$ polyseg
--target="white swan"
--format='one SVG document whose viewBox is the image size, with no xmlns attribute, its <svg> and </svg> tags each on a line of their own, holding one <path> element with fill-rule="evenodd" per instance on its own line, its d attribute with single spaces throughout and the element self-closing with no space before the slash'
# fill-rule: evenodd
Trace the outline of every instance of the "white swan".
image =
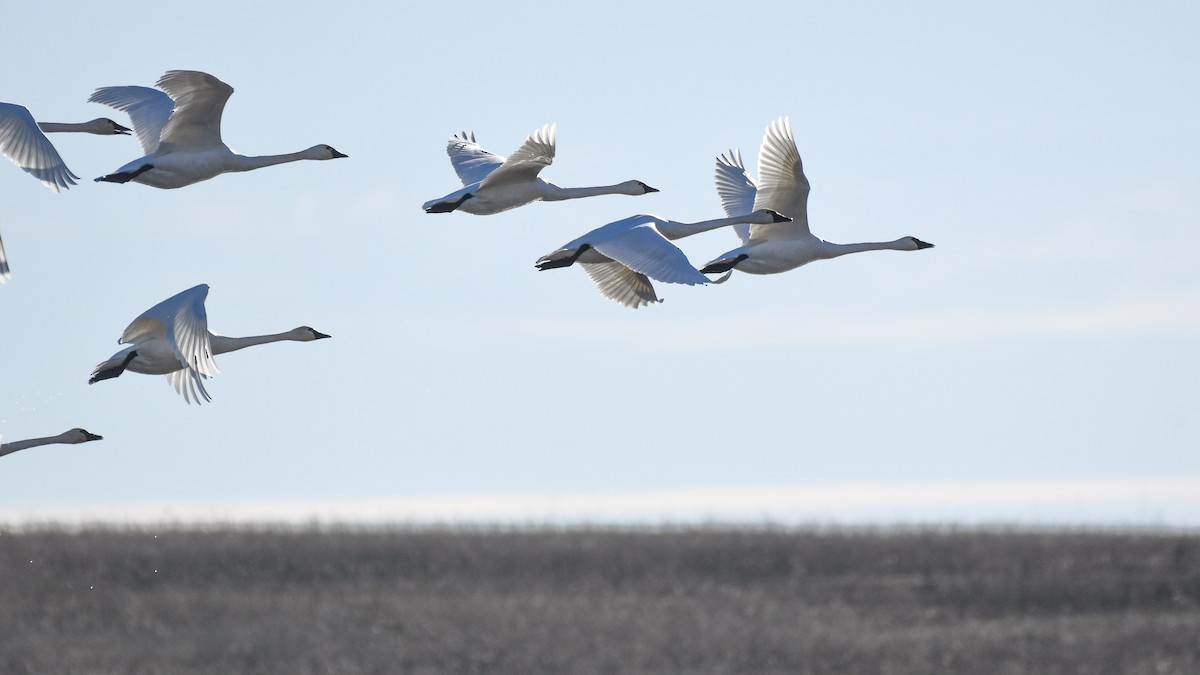
<svg viewBox="0 0 1200 675">
<path fill-rule="evenodd" d="M 464 187 L 441 198 L 426 202 L 422 208 L 428 213 L 446 213 L 458 210 L 477 215 L 490 215 L 521 206 L 537 200 L 554 201 L 611 194 L 640 195 L 659 191 L 638 180 L 631 180 L 613 185 L 593 187 L 563 188 L 538 178 L 539 172 L 552 163 L 556 150 L 556 133 L 554 125 L 546 125 L 528 136 L 522 146 L 506 158 L 501 158 L 477 145 L 473 134 L 464 133 L 449 138 L 447 149 L 452 164 Z"/>
<path fill-rule="evenodd" d="M 127 135 L 131 130 L 107 118 L 100 118 L 82 123 L 38 123 L 24 106 L 8 103 L 0 103 L 0 152 L 17 166 L 42 182 L 56 193 L 75 184 L 79 177 L 70 171 L 52 143 L 43 133 L 70 132 L 89 133 L 99 135 Z M 8 280 L 11 275 L 2 240 L 0 240 L 0 284 Z"/>
<path fill-rule="evenodd" d="M 700 271 L 707 274 L 736 270 L 753 274 L 772 274 L 784 272 L 814 261 L 832 258 L 851 253 L 875 250 L 892 250 L 913 251 L 934 246 L 909 235 L 889 242 L 837 244 L 822 240 L 810 233 L 806 205 L 810 189 L 787 117 L 781 117 L 767 127 L 759 155 L 759 186 L 747 175 L 739 151 L 717 157 L 716 188 L 727 214 L 745 213 L 753 209 L 769 208 L 791 217 L 791 222 L 753 225 L 747 228 L 735 228 L 744 245 L 722 255 L 704 266 Z"/>
<path fill-rule="evenodd" d="M 634 308 L 662 301 L 656 295 L 650 280 L 691 285 L 710 283 L 709 279 L 692 266 L 683 252 L 669 241 L 718 228 L 747 223 L 764 224 L 786 222 L 792 220 L 768 208 L 750 213 L 718 219 L 689 223 L 666 220 L 652 215 L 637 215 L 604 225 L 568 243 L 538 260 L 534 265 L 540 270 L 566 267 L 578 262 L 595 283 L 603 295 L 625 306 Z"/>
<path fill-rule="evenodd" d="M 33 447 L 52 444 L 75 444 L 104 439 L 103 437 L 89 432 L 81 428 L 75 428 L 55 436 L 31 439 L 6 443 L 0 443 L 0 457 L 20 450 Z"/>
<path fill-rule="evenodd" d="M 281 341 L 305 342 L 330 337 L 305 325 L 283 333 L 248 337 L 228 337 L 209 333 L 204 302 L 210 287 L 201 284 L 162 301 L 142 314 L 125 329 L 118 343 L 130 345 L 96 367 L 89 380 L 89 384 L 117 377 L 126 370 L 146 374 L 165 374 L 170 384 L 189 402 L 212 401 L 201 380 L 219 373 L 213 357 L 217 354 L 227 353 L 251 346 Z"/>
<path fill-rule="evenodd" d="M 234 153 L 223 142 L 221 136 L 221 116 L 227 101 L 234 89 L 214 76 L 198 71 L 172 70 L 165 73 L 155 84 L 164 91 L 138 86 L 105 87 L 97 89 L 89 99 L 128 113 L 145 155 L 121 167 L 114 173 L 99 177 L 96 181 L 122 183 L 133 181 L 158 188 L 171 189 L 210 179 L 223 173 L 246 171 L 298 160 L 326 160 L 348 156 L 327 145 L 318 145 L 296 153 L 264 156 L 245 156 Z"/>
</svg>

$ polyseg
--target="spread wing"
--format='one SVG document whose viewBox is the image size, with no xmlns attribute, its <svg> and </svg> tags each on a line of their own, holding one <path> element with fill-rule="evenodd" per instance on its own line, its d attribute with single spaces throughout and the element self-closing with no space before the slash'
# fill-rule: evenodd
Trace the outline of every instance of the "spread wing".
<svg viewBox="0 0 1200 675">
<path fill-rule="evenodd" d="M 40 129 L 32 116 L 26 108 L 17 104 L 0 103 L 0 154 L 56 192 L 76 184 L 79 177 L 70 171 L 53 145 Z"/>
<path fill-rule="evenodd" d="M 792 133 L 788 119 L 782 116 L 767 127 L 759 154 L 758 189 L 754 204 L 754 210 L 767 208 L 792 218 L 792 222 L 755 225 L 751 226 L 751 239 L 784 238 L 810 235 L 806 205 L 810 189 Z"/>
<path fill-rule="evenodd" d="M 521 182 L 534 180 L 541 170 L 552 163 L 556 149 L 556 125 L 546 125 L 528 136 L 522 146 L 505 159 L 501 165 L 490 172 L 482 181 L 481 187 L 509 182 Z"/>
<path fill-rule="evenodd" d="M 211 397 L 206 390 L 203 384 L 203 376 L 195 370 L 189 368 L 185 368 L 166 374 L 168 382 L 189 404 L 194 401 L 199 405 L 203 401 L 212 401 Z"/>
<path fill-rule="evenodd" d="M 504 163 L 504 159 L 482 148 L 475 140 L 473 132 L 469 133 L 465 131 L 450 138 L 446 149 L 453 167 L 456 173 L 465 186 L 480 182 Z"/>
<path fill-rule="evenodd" d="M 221 118 L 226 102 L 234 91 L 232 87 L 209 74 L 197 71 L 174 70 L 166 72 L 155 84 L 165 91 L 174 102 L 174 113 L 160 134 L 160 141 L 163 146 L 192 149 L 208 148 L 223 145 L 221 137 Z"/>
<path fill-rule="evenodd" d="M 3 283 L 12 277 L 4 249 L 2 238 L 0 238 L 0 283 Z"/>
<path fill-rule="evenodd" d="M 732 150 L 717 157 L 714 178 L 717 192 L 727 216 L 732 217 L 750 214 L 754 210 L 757 190 L 755 183 L 747 174 L 739 151 Z M 743 243 L 749 242 L 750 224 L 740 223 L 732 226 Z"/>
<path fill-rule="evenodd" d="M 142 314 L 128 326 L 119 341 L 123 344 L 136 344 L 149 339 L 165 339 L 172 348 L 181 365 L 186 369 L 207 377 L 219 373 L 213 357 L 204 304 L 209 286 L 201 284 L 162 301 Z"/>
<path fill-rule="evenodd" d="M 625 306 L 634 308 L 662 301 L 656 295 L 650 280 L 645 275 L 635 272 L 617 261 L 579 263 L 604 296 Z"/>
<path fill-rule="evenodd" d="M 97 88 L 87 101 L 102 104 L 128 114 L 136 136 L 145 154 L 152 154 L 158 147 L 161 133 L 171 117 L 175 104 L 169 95 L 157 89 L 130 85 Z"/>
<path fill-rule="evenodd" d="M 684 253 L 654 228 L 659 220 L 652 216 L 637 216 L 626 220 L 636 222 L 633 226 L 615 236 L 599 238 L 590 243 L 595 250 L 607 257 L 624 265 L 634 271 L 659 281 L 692 285 L 709 283 L 709 279 L 693 267 Z"/>
</svg>

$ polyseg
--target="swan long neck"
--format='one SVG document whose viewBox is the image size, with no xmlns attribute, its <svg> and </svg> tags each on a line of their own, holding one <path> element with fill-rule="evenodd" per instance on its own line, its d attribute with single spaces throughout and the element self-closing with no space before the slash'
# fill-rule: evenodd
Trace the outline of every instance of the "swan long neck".
<svg viewBox="0 0 1200 675">
<path fill-rule="evenodd" d="M 627 188 L 621 184 L 602 186 L 565 188 L 546 182 L 542 190 L 542 201 L 555 201 L 613 194 L 628 194 Z"/>
<path fill-rule="evenodd" d="M 234 155 L 237 159 L 231 171 L 248 171 L 270 166 L 307 159 L 309 158 L 304 151 L 277 155 L 252 156 Z"/>
<path fill-rule="evenodd" d="M 38 126 L 44 133 L 67 132 L 95 132 L 89 123 L 67 123 L 37 122 Z"/>
<path fill-rule="evenodd" d="M 221 354 L 239 350 L 248 347 L 276 342 L 296 339 L 290 332 L 258 336 L 236 337 L 231 337 L 212 334 L 210 342 L 214 354 Z"/>
<path fill-rule="evenodd" d="M 831 258 L 853 253 L 880 250 L 909 250 L 904 245 L 902 239 L 888 242 L 870 242 L 843 244 L 838 244 L 827 242 L 823 242 L 823 250 L 827 253 L 826 257 Z"/>
<path fill-rule="evenodd" d="M 712 230 L 747 222 L 749 222 L 750 216 L 731 217 L 688 223 L 667 220 L 661 221 L 657 224 L 658 231 L 669 240 L 673 240 Z"/>
<path fill-rule="evenodd" d="M 56 436 L 30 439 L 0 444 L 0 456 L 2 456 L 21 450 L 33 447 L 63 442 L 64 433 Z"/>
</svg>

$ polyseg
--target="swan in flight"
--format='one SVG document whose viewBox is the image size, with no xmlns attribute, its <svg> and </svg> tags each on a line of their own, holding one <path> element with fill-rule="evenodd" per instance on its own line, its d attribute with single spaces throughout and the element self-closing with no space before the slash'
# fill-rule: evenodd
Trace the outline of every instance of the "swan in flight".
<svg viewBox="0 0 1200 675">
<path fill-rule="evenodd" d="M 302 151 L 281 155 L 245 156 L 234 153 L 223 142 L 221 136 L 221 116 L 226 103 L 234 89 L 214 76 L 198 71 L 170 70 L 155 83 L 161 90 L 138 86 L 101 87 L 88 99 L 130 114 L 133 129 L 146 155 L 94 180 L 117 183 L 133 181 L 164 189 L 178 188 L 209 179 L 223 173 L 246 171 L 299 160 L 328 160 L 348 156 L 327 145 L 317 145 Z"/>
<path fill-rule="evenodd" d="M 791 217 L 788 223 L 753 224 L 748 227 L 735 227 L 743 245 L 718 257 L 699 270 L 706 274 L 723 273 L 735 270 L 753 274 L 772 274 L 784 272 L 811 262 L 864 251 L 879 250 L 914 251 L 934 246 L 910 235 L 888 242 L 837 244 L 822 240 L 810 233 L 806 206 L 810 189 L 787 117 L 781 117 L 767 127 L 760 151 L 758 185 L 747 175 L 739 152 L 732 151 L 717 158 L 715 179 L 717 192 L 728 215 L 732 215 L 767 208 Z"/>
<path fill-rule="evenodd" d="M 81 428 L 75 428 L 55 436 L 17 441 L 6 443 L 0 443 L 0 457 L 20 450 L 33 447 L 52 444 L 76 444 L 104 439 L 99 435 L 93 434 Z"/>
<path fill-rule="evenodd" d="M 546 125 L 528 136 L 522 146 L 505 159 L 484 149 L 475 141 L 474 134 L 464 132 L 449 139 L 447 150 L 452 165 L 465 187 L 441 198 L 426 202 L 422 208 L 428 213 L 446 213 L 458 210 L 477 215 L 491 215 L 527 204 L 536 200 L 555 201 L 611 194 L 640 195 L 659 191 L 638 180 L 631 180 L 608 186 L 571 188 L 559 187 L 538 177 L 539 172 L 553 162 L 556 149 L 556 130 L 554 125 Z"/>
<path fill-rule="evenodd" d="M 605 296 L 627 307 L 635 308 L 662 301 L 656 295 L 650 280 L 691 285 L 710 283 L 710 279 L 692 266 L 683 252 L 669 241 L 718 228 L 740 224 L 765 224 L 790 222 L 789 218 L 767 208 L 749 213 L 718 219 L 689 223 L 666 220 L 652 215 L 637 215 L 604 225 L 568 243 L 536 261 L 535 266 L 540 270 L 571 266 L 577 261 Z"/>
<path fill-rule="evenodd" d="M 248 337 L 228 337 L 209 333 L 204 302 L 210 287 L 201 284 L 162 301 L 142 314 L 125 329 L 118 343 L 130 345 L 96 367 L 89 380 L 89 384 L 117 377 L 126 370 L 146 374 L 165 374 L 170 384 L 189 402 L 212 401 L 201 380 L 219 373 L 213 356 L 257 345 L 281 341 L 306 342 L 331 337 L 305 325 L 283 333 Z"/>
<path fill-rule="evenodd" d="M 38 123 L 24 106 L 8 103 L 0 103 L 0 152 L 17 166 L 31 175 L 56 193 L 75 184 L 79 177 L 71 172 L 45 133 L 68 132 L 77 132 L 101 135 L 127 135 L 131 130 L 107 118 L 100 118 L 82 123 Z M 5 282 L 11 275 L 2 240 L 0 240 L 0 283 Z"/>
</svg>

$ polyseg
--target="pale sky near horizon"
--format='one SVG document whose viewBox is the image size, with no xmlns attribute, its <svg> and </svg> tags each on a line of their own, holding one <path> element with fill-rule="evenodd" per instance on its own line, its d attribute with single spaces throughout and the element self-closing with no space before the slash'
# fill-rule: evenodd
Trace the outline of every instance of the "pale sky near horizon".
<svg viewBox="0 0 1200 675">
<path fill-rule="evenodd" d="M 782 489 L 823 495 L 842 486 L 1110 485 L 1199 484 L 1200 206 L 1200 49 L 1194 39 L 1200 8 L 1190 3 L 964 5 L 960 3 L 607 3 L 602 9 L 546 3 L 466 3 L 449 6 L 216 2 L 149 13 L 86 5 L 53 20 L 28 3 L 8 9 L 3 101 L 26 105 L 38 120 L 69 122 L 123 114 L 85 101 L 97 86 L 153 83 L 166 69 L 203 69 L 235 87 L 222 119 L 225 143 L 245 154 L 283 153 L 327 142 L 350 158 L 273 167 L 172 190 L 91 182 L 142 154 L 133 137 L 50 136 L 81 184 L 57 196 L 6 162 L 0 163 L 3 235 L 14 277 L 0 288 L 0 432 L 6 440 L 52 435 L 78 425 L 106 437 L 98 443 L 33 449 L 0 458 L 0 514 L 98 513 L 119 506 L 335 503 L 525 495 L 736 494 Z M 535 271 L 535 259 L 596 226 L 641 212 L 689 222 L 723 216 L 711 179 L 716 154 L 737 146 L 754 175 L 764 127 L 788 115 L 813 188 L 808 211 L 814 233 L 833 242 L 880 241 L 911 234 L 937 245 L 929 251 L 863 253 L 769 277 L 738 274 L 718 287 L 655 286 L 665 303 L 632 311 L 603 298 L 580 269 Z M 117 351 L 121 330 L 146 308 L 197 283 L 208 283 L 209 328 L 227 336 L 271 333 L 309 324 L 334 339 L 263 346 L 218 357 L 210 404 L 189 407 L 160 377 L 134 374 L 88 386 L 91 368 Z M 662 192 L 531 205 L 495 216 L 425 215 L 419 205 L 460 187 L 444 151 L 451 133 L 472 129 L 484 147 L 503 156 L 550 121 L 558 124 L 558 156 L 541 177 L 565 187 L 641 179 Z M 1106 522 L 1200 526 L 1200 496 L 1170 508 L 1151 489 L 1126 507 L 1095 507 Z M 677 242 L 696 265 L 738 245 L 733 233 L 720 230 Z M 953 522 L 1020 517 L 968 499 L 933 516 Z M 1047 506 L 1029 517 L 1048 522 L 1075 517 Z M 853 517 L 831 506 L 822 518 Z"/>
</svg>

